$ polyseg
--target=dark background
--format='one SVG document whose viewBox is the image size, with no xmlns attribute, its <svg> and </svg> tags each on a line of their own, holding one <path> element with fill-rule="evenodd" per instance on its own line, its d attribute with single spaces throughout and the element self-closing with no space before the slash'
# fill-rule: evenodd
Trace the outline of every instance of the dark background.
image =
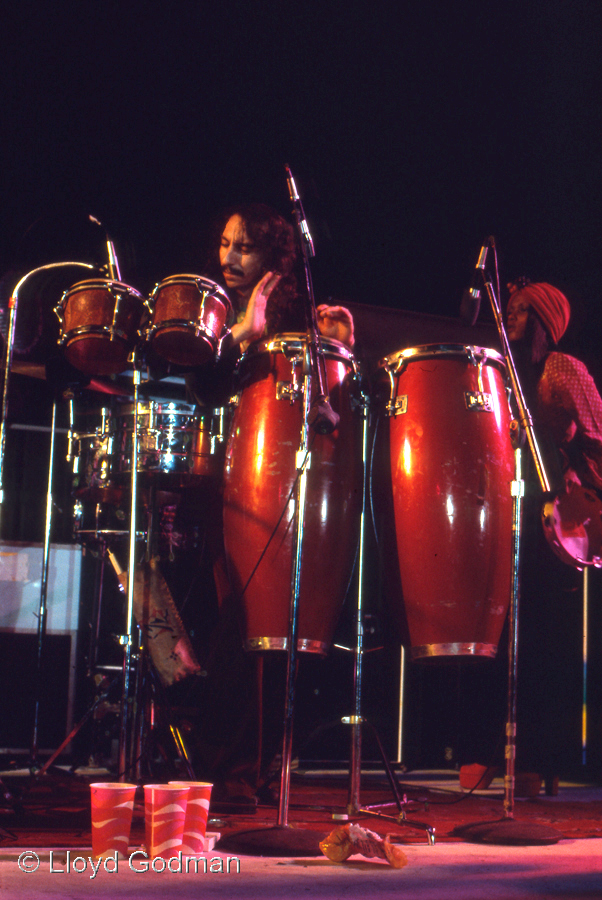
<svg viewBox="0 0 602 900">
<path fill-rule="evenodd" d="M 317 295 L 369 306 L 455 317 L 485 236 L 496 236 L 502 285 L 521 274 L 556 284 L 569 295 L 574 313 L 566 343 L 597 372 L 602 323 L 602 182 L 600 109 L 602 6 L 597 0 L 538 0 L 383 2 L 147 2 L 104 0 L 21 3 L 3 3 L 0 45 L 0 307 L 4 307 L 17 278 L 37 266 L 61 260 L 105 263 L 105 228 L 115 242 L 124 280 L 145 294 L 167 275 L 203 270 L 208 226 L 223 206 L 242 200 L 262 200 L 291 215 L 283 164 L 291 164 L 318 252 L 312 268 Z M 27 509 L 13 507 L 10 538 L 41 540 L 44 496 L 24 470 L 27 465 L 43 473 L 46 451 L 27 434 L 9 448 L 11 466 L 26 459 L 9 491 L 28 492 Z M 14 410 L 20 421 L 48 421 L 48 390 L 41 381 L 20 377 Z M 67 283 L 46 285 L 44 332 L 57 328 L 50 309 L 75 279 L 66 273 Z M 45 335 L 31 333 L 21 343 L 43 345 Z M 482 308 L 480 323 L 491 322 L 490 311 Z M 104 224 L 100 229 L 88 221 L 90 213 Z M 441 748 L 427 762 L 442 762 Z"/>
<path fill-rule="evenodd" d="M 291 214 L 283 166 L 292 165 L 318 251 L 313 270 L 319 295 L 454 316 L 484 237 L 492 233 L 498 241 L 502 283 L 519 274 L 559 284 L 596 320 L 600 298 L 601 229 L 600 98 L 602 8 L 596 0 L 549 0 L 482 2 L 283 3 L 131 2 L 77 2 L 5 4 L 1 44 L 2 124 L 2 235 L 0 269 L 31 267 L 89 251 L 96 240 L 96 254 L 104 262 L 102 244 L 84 218 L 92 213 L 113 235 L 127 279 L 141 290 L 204 259 L 203 236 L 208 223 L 228 202 L 261 199 Z"/>
</svg>

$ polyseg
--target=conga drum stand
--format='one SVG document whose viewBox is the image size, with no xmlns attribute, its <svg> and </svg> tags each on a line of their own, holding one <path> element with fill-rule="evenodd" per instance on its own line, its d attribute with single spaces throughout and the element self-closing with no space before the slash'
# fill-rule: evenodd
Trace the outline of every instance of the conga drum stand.
<svg viewBox="0 0 602 900">
<path fill-rule="evenodd" d="M 398 785 L 377 731 L 362 715 L 363 634 L 364 582 L 364 563 L 366 518 L 369 481 L 368 454 L 369 416 L 367 395 L 362 394 L 361 406 L 363 419 L 362 442 L 363 474 L 362 502 L 357 579 L 357 601 L 355 613 L 355 637 L 353 678 L 354 698 L 354 712 L 352 716 L 343 718 L 342 723 L 351 725 L 349 780 L 347 817 L 360 814 L 394 821 L 398 824 L 426 831 L 430 845 L 435 844 L 435 829 L 430 825 L 416 821 L 406 821 L 404 805 L 408 802 L 400 794 Z M 365 726 L 369 727 L 376 741 L 391 790 L 399 812 L 399 816 L 389 816 L 371 807 L 362 806 L 360 802 L 362 730 Z"/>
</svg>

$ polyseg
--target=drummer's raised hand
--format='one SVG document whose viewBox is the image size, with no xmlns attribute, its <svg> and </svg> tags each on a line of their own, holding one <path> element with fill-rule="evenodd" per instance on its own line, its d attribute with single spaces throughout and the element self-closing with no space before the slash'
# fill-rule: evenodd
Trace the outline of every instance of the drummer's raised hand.
<svg viewBox="0 0 602 900">
<path fill-rule="evenodd" d="M 354 346 L 354 326 L 353 317 L 350 311 L 344 306 L 330 306 L 325 303 L 317 307 L 318 325 L 320 332 L 323 336 L 337 340 L 351 348 Z"/>
<path fill-rule="evenodd" d="M 253 290 L 249 299 L 243 319 L 231 327 L 232 342 L 240 345 L 245 349 L 251 341 L 258 339 L 264 333 L 266 322 L 266 305 L 270 295 L 282 277 L 280 273 L 267 272 L 258 282 Z"/>
</svg>

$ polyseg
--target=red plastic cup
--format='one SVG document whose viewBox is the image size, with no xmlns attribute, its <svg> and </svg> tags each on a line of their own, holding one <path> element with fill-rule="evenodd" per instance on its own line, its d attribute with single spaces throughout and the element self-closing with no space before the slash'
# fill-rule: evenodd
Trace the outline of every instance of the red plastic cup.
<svg viewBox="0 0 602 900">
<path fill-rule="evenodd" d="M 188 801 L 181 849 L 184 856 L 195 856 L 204 851 L 208 813 L 213 784 L 204 782 L 169 782 L 170 785 L 184 785 L 189 787 Z"/>
<path fill-rule="evenodd" d="M 112 783 L 94 783 L 90 784 L 91 794 L 92 851 L 95 858 L 112 854 L 116 851 L 123 859 L 127 857 L 128 851 L 136 785 L 122 782 Z"/>
<path fill-rule="evenodd" d="M 187 783 L 174 784 L 150 784 L 144 785 L 145 806 L 145 828 L 147 851 L 151 859 L 158 857 L 168 859 L 177 854 L 181 847 L 185 821 L 189 788 Z"/>
</svg>

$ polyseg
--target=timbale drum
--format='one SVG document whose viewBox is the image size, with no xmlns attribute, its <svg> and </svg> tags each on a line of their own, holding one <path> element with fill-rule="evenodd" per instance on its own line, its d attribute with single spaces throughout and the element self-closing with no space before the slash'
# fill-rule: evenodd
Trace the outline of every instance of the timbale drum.
<svg viewBox="0 0 602 900">
<path fill-rule="evenodd" d="M 454 344 L 406 348 L 379 361 L 388 379 L 390 393 L 386 411 L 394 516 L 389 525 L 395 531 L 402 595 L 396 612 L 404 628 L 408 624 L 412 658 L 445 657 L 495 657 L 510 598 L 512 554 L 512 506 L 511 485 L 514 475 L 514 454 L 510 437 L 511 415 L 505 387 L 505 364 L 502 356 L 493 350 Z"/>
<path fill-rule="evenodd" d="M 145 332 L 146 341 L 157 355 L 177 365 L 194 367 L 206 364 L 217 354 L 220 343 L 232 314 L 232 306 L 226 293 L 219 285 L 207 278 L 196 275 L 183 274 L 168 277 L 156 286 L 147 303 L 151 321 Z"/>
<path fill-rule="evenodd" d="M 63 296 L 55 311 L 62 326 L 58 344 L 64 347 L 65 358 L 80 371 L 93 376 L 117 374 L 126 369 L 129 355 L 136 345 L 145 302 L 141 294 L 133 288 L 121 282 L 104 279 L 81 281 L 72 286 Z"/>
<path fill-rule="evenodd" d="M 239 394 L 229 434 L 224 472 L 224 541 L 229 575 L 234 596 L 241 597 L 244 644 L 247 650 L 286 650 L 289 630 L 296 471 L 296 455 L 300 446 L 303 411 L 303 361 L 306 351 L 305 334 L 283 334 L 252 347 L 242 359 L 239 370 Z M 351 352 L 338 341 L 321 339 L 331 405 L 341 418 L 337 429 L 329 435 L 312 434 L 303 537 L 298 617 L 298 650 L 324 655 L 330 647 L 353 569 L 359 531 L 362 473 L 360 415 L 356 404 L 357 368 Z"/>
</svg>

